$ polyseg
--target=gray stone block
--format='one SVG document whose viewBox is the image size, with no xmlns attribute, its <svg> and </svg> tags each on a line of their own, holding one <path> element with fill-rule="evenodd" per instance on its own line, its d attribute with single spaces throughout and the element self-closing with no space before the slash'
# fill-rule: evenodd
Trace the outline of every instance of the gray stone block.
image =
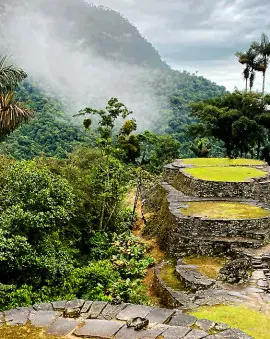
<svg viewBox="0 0 270 339">
<path fill-rule="evenodd" d="M 191 330 L 191 328 L 186 326 L 171 326 L 161 334 L 164 339 L 180 339 L 185 337 Z"/>
<path fill-rule="evenodd" d="M 67 301 L 66 306 L 66 308 L 73 309 L 77 309 L 77 308 L 81 309 L 83 306 L 85 302 L 83 299 L 77 299 L 75 300 Z"/>
<path fill-rule="evenodd" d="M 151 312 L 153 308 L 149 306 L 133 305 L 129 305 L 121 311 L 117 316 L 117 319 L 122 320 L 127 320 L 138 317 L 144 318 Z"/>
<path fill-rule="evenodd" d="M 57 302 L 52 302 L 53 309 L 56 311 L 64 311 L 64 310 L 66 306 L 67 301 L 55 301 Z"/>
<path fill-rule="evenodd" d="M 91 306 L 89 312 L 88 310 L 87 318 L 90 319 L 94 319 L 98 318 L 98 317 L 103 310 L 106 306 L 108 303 L 109 302 L 99 301 L 95 301 L 97 302 L 93 302 Z"/>
<path fill-rule="evenodd" d="M 129 305 L 130 304 L 123 303 L 122 304 L 116 305 L 111 304 L 107 304 L 105 308 L 103 309 L 101 313 L 98 317 L 98 319 L 102 319 L 107 320 L 116 319 L 118 313 L 119 313 Z"/>
<path fill-rule="evenodd" d="M 137 339 L 142 337 L 142 335 L 144 335 L 146 331 L 142 330 L 139 331 L 135 331 L 134 328 L 127 328 L 125 324 L 116 334 L 114 338 L 115 339 Z"/>
<path fill-rule="evenodd" d="M 29 318 L 29 315 L 30 311 L 28 310 L 20 309 L 22 310 L 15 309 L 14 310 L 4 311 L 4 315 L 7 325 L 25 325 L 27 322 Z"/>
<path fill-rule="evenodd" d="M 208 335 L 208 333 L 204 331 L 200 330 L 191 330 L 193 331 L 189 332 L 185 338 L 186 339 L 199 339 L 206 338 Z"/>
<path fill-rule="evenodd" d="M 80 328 L 75 330 L 74 334 L 79 337 L 90 337 L 104 338 L 104 339 L 113 337 L 120 329 L 123 325 L 124 324 L 118 321 L 113 321 L 93 319 L 88 319 L 90 320 L 86 320 L 84 325 Z"/>
<path fill-rule="evenodd" d="M 159 323 L 161 324 L 166 322 L 175 312 L 176 311 L 172 309 L 158 308 L 154 308 L 146 317 L 146 319 L 148 319 L 150 323 Z"/>
<path fill-rule="evenodd" d="M 37 303 L 39 304 L 35 304 L 33 307 L 34 310 L 39 311 L 39 310 L 44 311 L 53 311 L 53 307 L 51 303 Z"/>
<path fill-rule="evenodd" d="M 74 331 L 77 326 L 78 326 L 80 322 L 79 320 L 63 318 L 58 318 L 47 330 L 47 334 L 51 335 L 62 336 L 68 335 L 70 332 Z"/>
<path fill-rule="evenodd" d="M 85 301 L 85 302 L 81 310 L 81 313 L 87 313 L 89 310 L 93 302 L 91 301 Z"/>
<path fill-rule="evenodd" d="M 246 334 L 242 331 L 238 329 L 230 329 L 223 332 L 218 334 L 223 338 L 234 339 L 254 339 L 254 338 Z"/>
<path fill-rule="evenodd" d="M 215 326 L 215 322 L 205 319 L 199 319 L 198 321 L 197 319 L 196 325 L 201 329 L 205 331 L 209 331 L 209 330 L 214 328 Z"/>
<path fill-rule="evenodd" d="M 160 324 L 157 324 L 156 326 L 150 329 L 144 331 L 140 331 L 140 338 L 143 339 L 154 339 L 160 336 L 162 336 L 163 332 L 168 329 L 168 326 Z"/>
<path fill-rule="evenodd" d="M 215 329 L 219 331 L 224 331 L 229 329 L 230 327 L 229 325 L 222 323 L 218 323 L 215 325 Z"/>
<path fill-rule="evenodd" d="M 41 311 L 34 311 L 30 313 L 29 319 L 32 325 L 38 327 L 49 327 L 61 314 L 60 312 L 54 311 L 45 311 L 39 310 Z"/>
<path fill-rule="evenodd" d="M 173 316 L 171 320 L 170 320 L 168 324 L 172 326 L 191 326 L 195 324 L 197 320 L 197 318 L 193 316 L 191 316 L 187 314 L 179 312 L 176 312 Z"/>
</svg>

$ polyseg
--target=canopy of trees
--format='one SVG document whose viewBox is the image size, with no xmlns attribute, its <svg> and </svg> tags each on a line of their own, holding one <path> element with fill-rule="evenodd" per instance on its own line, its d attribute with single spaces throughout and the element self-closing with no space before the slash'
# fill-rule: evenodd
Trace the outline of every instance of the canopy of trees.
<svg viewBox="0 0 270 339">
<path fill-rule="evenodd" d="M 268 143 L 268 139 L 270 124 L 270 113 L 269 108 L 270 99 L 268 96 L 262 97 L 262 95 L 255 93 L 244 93 L 237 91 L 221 97 L 207 100 L 202 102 L 196 103 L 192 105 L 192 114 L 199 119 L 199 123 L 193 124 L 189 127 L 189 133 L 195 136 L 211 136 L 223 142 L 226 149 L 226 153 L 228 157 L 247 156 L 260 156 L 260 149 Z"/>
</svg>

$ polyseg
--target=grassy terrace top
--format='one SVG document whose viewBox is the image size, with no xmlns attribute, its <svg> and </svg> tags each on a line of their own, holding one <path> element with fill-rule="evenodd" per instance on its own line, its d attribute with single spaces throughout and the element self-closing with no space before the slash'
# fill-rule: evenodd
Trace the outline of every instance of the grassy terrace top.
<svg viewBox="0 0 270 339">
<path fill-rule="evenodd" d="M 233 166 L 229 167 L 198 167 L 188 168 L 183 170 L 188 174 L 198 179 L 210 181 L 233 182 L 247 182 L 251 179 L 266 176 L 267 172 L 260 170 L 256 168 L 248 167 L 240 167 Z"/>
<path fill-rule="evenodd" d="M 249 159 L 238 159 L 218 158 L 192 158 L 188 159 L 181 159 L 181 163 L 185 165 L 191 165 L 196 167 L 215 166 L 262 166 L 266 164 L 262 161 L 261 160 Z"/>
<path fill-rule="evenodd" d="M 270 211 L 256 206 L 243 203 L 234 202 L 216 201 L 199 201 L 197 202 L 187 202 L 184 206 L 179 209 L 181 213 L 186 216 L 196 216 L 204 218 L 213 219 L 253 219 L 262 218 L 270 215 Z"/>
</svg>

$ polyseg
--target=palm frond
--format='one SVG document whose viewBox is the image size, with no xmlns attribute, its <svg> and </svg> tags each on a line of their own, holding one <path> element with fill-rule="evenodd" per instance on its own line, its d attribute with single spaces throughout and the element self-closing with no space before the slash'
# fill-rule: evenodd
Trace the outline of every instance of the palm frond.
<svg viewBox="0 0 270 339">
<path fill-rule="evenodd" d="M 25 79 L 27 75 L 22 69 L 14 67 L 13 65 L 8 63 L 7 61 L 7 57 L 5 56 L 1 58 L 0 59 L 0 93 L 4 93 L 12 91 L 18 84 L 20 82 Z"/>
<path fill-rule="evenodd" d="M 21 105 L 14 103 L 13 105 L 12 101 L 14 93 L 13 92 L 9 92 L 0 96 L 0 136 L 2 137 L 7 135 L 14 131 L 18 126 L 27 121 L 34 116 L 33 112 Z"/>
</svg>

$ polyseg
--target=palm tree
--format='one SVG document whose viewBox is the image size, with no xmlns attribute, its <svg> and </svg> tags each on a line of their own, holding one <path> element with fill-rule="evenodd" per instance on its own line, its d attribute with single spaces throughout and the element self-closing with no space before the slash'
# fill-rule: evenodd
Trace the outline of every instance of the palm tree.
<svg viewBox="0 0 270 339">
<path fill-rule="evenodd" d="M 249 62 L 248 58 L 247 53 L 238 52 L 236 53 L 235 54 L 236 57 L 237 55 L 239 63 L 245 65 L 245 70 L 244 68 L 243 74 L 245 81 L 246 85 L 245 89 L 247 92 L 248 84 L 248 80 L 250 76 Z"/>
<path fill-rule="evenodd" d="M 256 70 L 262 72 L 263 74 L 263 79 L 262 92 L 264 95 L 265 89 L 265 84 L 266 72 L 268 67 L 270 52 L 270 43 L 268 37 L 265 33 L 261 33 L 261 41 L 259 42 L 253 42 L 251 45 L 251 49 L 252 49 L 257 53 L 260 58 L 260 62 Z"/>
<path fill-rule="evenodd" d="M 248 86 L 248 79 L 249 81 L 249 85 L 250 91 L 251 91 L 254 84 L 255 76 L 255 71 L 258 66 L 257 58 L 258 54 L 254 49 L 250 48 L 247 52 L 238 52 L 234 54 L 238 57 L 238 60 L 240 63 L 245 65 L 245 68 L 243 72 L 244 78 L 246 83 L 246 87 L 245 89 L 247 92 Z"/>
<path fill-rule="evenodd" d="M 3 56 L 0 60 L 0 137 L 6 136 L 15 130 L 22 123 L 27 121 L 33 116 L 33 112 L 26 108 L 21 105 L 16 104 L 13 99 L 14 99 L 14 91 L 18 84 L 26 78 L 27 74 L 21 69 L 15 67 L 11 64 L 7 64 L 7 58 Z"/>
</svg>

